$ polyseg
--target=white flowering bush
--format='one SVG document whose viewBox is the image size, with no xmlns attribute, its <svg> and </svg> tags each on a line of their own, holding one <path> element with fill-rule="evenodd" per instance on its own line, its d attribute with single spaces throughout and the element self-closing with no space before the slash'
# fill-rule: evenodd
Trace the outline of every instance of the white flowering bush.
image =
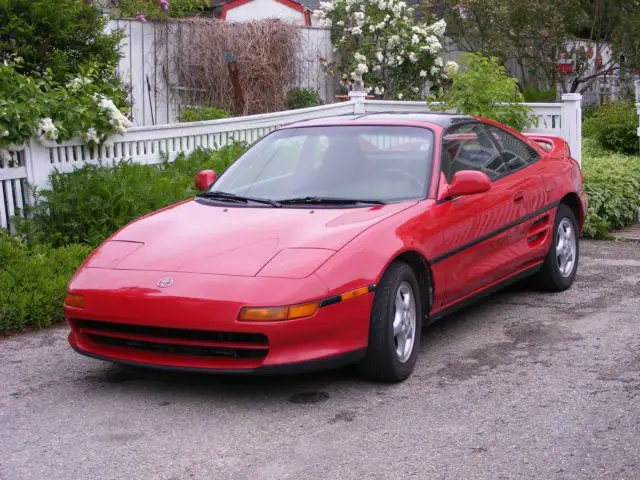
<svg viewBox="0 0 640 480">
<path fill-rule="evenodd" d="M 34 137 L 44 144 L 76 138 L 82 138 L 91 145 L 103 143 L 113 134 L 122 134 L 133 125 L 111 99 L 122 99 L 122 91 L 119 85 L 113 86 L 97 80 L 90 69 L 83 75 L 71 77 L 63 84 L 56 82 L 46 73 L 42 75 L 35 74 L 25 75 L 16 70 L 15 65 L 22 61 L 18 58 L 12 62 L 0 62 L 0 158 L 9 159 L 8 150 L 19 150 Z"/>
<path fill-rule="evenodd" d="M 340 56 L 337 68 L 346 86 L 350 87 L 362 78 L 366 90 L 384 98 L 399 99 L 417 99 L 422 98 L 427 82 L 438 86 L 448 73 L 458 69 L 453 61 L 445 65 L 440 55 L 446 26 L 444 19 L 432 24 L 417 22 L 413 9 L 402 0 L 337 0 L 321 3 L 316 15 L 320 24 L 331 28 L 331 37 L 334 47 Z"/>
</svg>

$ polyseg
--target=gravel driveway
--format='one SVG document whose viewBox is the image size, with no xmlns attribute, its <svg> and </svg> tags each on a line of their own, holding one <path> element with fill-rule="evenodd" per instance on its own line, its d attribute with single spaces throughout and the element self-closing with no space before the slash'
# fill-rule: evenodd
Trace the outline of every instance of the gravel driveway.
<svg viewBox="0 0 640 480">
<path fill-rule="evenodd" d="M 403 384 L 390 386 L 365 383 L 349 370 L 296 377 L 266 378 L 230 378 L 149 372 L 114 366 L 74 354 L 67 344 L 65 327 L 0 340 L 0 479 L 31 479 L 252 479 L 512 479 L 640 479 L 640 243 L 584 242 L 577 284 L 568 292 L 551 295 L 532 292 L 521 287 L 508 290 L 427 329 L 415 374 Z"/>
</svg>

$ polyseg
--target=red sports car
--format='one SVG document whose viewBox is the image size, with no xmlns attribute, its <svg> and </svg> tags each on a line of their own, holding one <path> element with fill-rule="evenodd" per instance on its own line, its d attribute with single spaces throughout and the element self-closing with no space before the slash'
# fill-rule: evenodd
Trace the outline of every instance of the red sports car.
<svg viewBox="0 0 640 480">
<path fill-rule="evenodd" d="M 241 373 L 296 372 L 356 362 L 370 379 L 398 382 L 408 377 L 415 366 L 423 326 L 477 298 L 529 275 L 542 288 L 558 292 L 572 286 L 579 260 L 579 235 L 588 209 L 580 165 L 572 159 L 566 142 L 556 137 L 526 136 L 494 122 L 460 115 L 438 114 L 374 114 L 331 118 L 299 123 L 276 130 L 253 146 L 218 178 L 213 171 L 200 172 L 195 179 L 200 195 L 141 218 L 115 233 L 87 259 L 70 283 L 64 311 L 71 327 L 69 342 L 77 352 L 100 359 L 127 364 L 186 370 Z"/>
</svg>

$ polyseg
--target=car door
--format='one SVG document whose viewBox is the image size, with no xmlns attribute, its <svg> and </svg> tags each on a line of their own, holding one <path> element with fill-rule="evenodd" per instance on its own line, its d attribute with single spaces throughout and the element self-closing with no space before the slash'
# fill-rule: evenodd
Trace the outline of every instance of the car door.
<svg viewBox="0 0 640 480">
<path fill-rule="evenodd" d="M 506 253 L 514 232 L 510 225 L 514 219 L 514 195 L 516 191 L 509 179 L 509 171 L 496 144 L 479 121 L 451 127 L 444 132 L 441 148 L 441 172 L 440 189 L 451 181 L 456 172 L 463 170 L 476 170 L 487 174 L 492 181 L 492 188 L 486 193 L 445 199 L 434 205 L 434 217 L 441 235 L 442 244 L 439 248 L 439 254 L 431 261 L 434 274 L 445 280 L 445 294 L 441 297 L 440 307 L 462 299 L 508 275 L 512 260 Z"/>
<path fill-rule="evenodd" d="M 505 178 L 510 184 L 513 191 L 513 222 L 521 222 L 514 228 L 513 243 L 510 247 L 510 254 L 513 258 L 515 269 L 523 268 L 544 257 L 546 253 L 542 247 L 553 223 L 553 215 L 547 206 L 548 202 L 547 193 L 544 183 L 543 167 L 540 154 L 524 140 L 509 132 L 495 125 L 484 125 L 497 144 L 504 162 L 509 167 L 509 174 Z"/>
</svg>

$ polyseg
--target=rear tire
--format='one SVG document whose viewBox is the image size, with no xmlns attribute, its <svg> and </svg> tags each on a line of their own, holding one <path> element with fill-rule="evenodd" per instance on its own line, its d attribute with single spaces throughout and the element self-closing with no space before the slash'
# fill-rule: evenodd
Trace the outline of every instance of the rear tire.
<svg viewBox="0 0 640 480">
<path fill-rule="evenodd" d="M 575 279 L 577 271 L 579 258 L 579 233 L 577 221 L 573 212 L 566 204 L 560 204 L 556 214 L 553 231 L 552 243 L 542 268 L 540 272 L 534 277 L 535 285 L 540 289 L 552 292 L 559 292 L 570 288 Z"/>
<path fill-rule="evenodd" d="M 369 341 L 365 356 L 360 365 L 361 372 L 370 380 L 385 382 L 401 382 L 410 376 L 416 363 L 420 341 L 423 313 L 419 285 L 415 274 L 410 266 L 403 262 L 396 261 L 390 265 L 377 287 L 372 309 L 369 332 Z"/>
</svg>

